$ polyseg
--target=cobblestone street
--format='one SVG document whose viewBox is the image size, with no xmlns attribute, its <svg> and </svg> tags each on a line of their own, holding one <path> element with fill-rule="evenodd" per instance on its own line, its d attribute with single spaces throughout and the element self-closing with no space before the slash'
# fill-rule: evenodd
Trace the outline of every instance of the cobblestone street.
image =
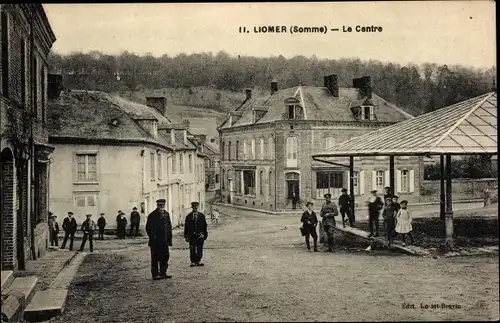
<svg viewBox="0 0 500 323">
<path fill-rule="evenodd" d="M 296 218 L 256 214 L 249 211 L 237 211 L 238 216 L 222 217 L 220 226 L 210 228 L 204 256 L 205 267 L 189 268 L 188 245 L 182 240 L 180 229 L 174 232 L 174 245 L 171 253 L 169 272 L 174 278 L 170 280 L 153 281 L 150 277 L 149 252 L 146 239 L 127 240 L 123 241 L 111 240 L 96 243 L 97 252 L 87 257 L 72 285 L 64 314 L 52 322 L 165 322 L 208 321 L 374 321 L 427 320 L 499 320 L 498 257 L 450 258 L 421 258 L 388 253 L 370 254 L 360 251 L 338 250 L 334 253 L 308 253 L 298 230 L 299 225 Z M 435 304 L 455 305 L 460 308 L 430 308 Z M 415 308 L 403 308 L 403 303 L 414 304 Z"/>
</svg>

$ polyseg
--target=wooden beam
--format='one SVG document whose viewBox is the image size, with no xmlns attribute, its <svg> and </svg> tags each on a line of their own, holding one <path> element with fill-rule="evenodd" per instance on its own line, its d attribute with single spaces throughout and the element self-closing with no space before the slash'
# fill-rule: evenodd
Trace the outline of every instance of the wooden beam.
<svg viewBox="0 0 500 323">
<path fill-rule="evenodd" d="M 440 217 L 442 229 L 442 235 L 444 238 L 445 234 L 445 202 L 446 204 L 445 195 L 445 183 L 446 169 L 445 165 L 446 161 L 444 155 L 440 155 Z"/>
<path fill-rule="evenodd" d="M 391 193 L 394 195 L 396 195 L 395 182 L 395 157 L 391 155 L 389 158 L 389 185 L 391 189 Z"/>
<path fill-rule="evenodd" d="M 351 216 L 354 224 L 355 220 L 355 204 L 354 183 L 354 157 L 350 155 L 349 160 L 349 168 L 350 194 L 351 206 L 350 210 Z M 358 181 L 358 188 L 360 187 L 359 184 L 359 178 Z"/>
<path fill-rule="evenodd" d="M 445 246 L 453 250 L 454 245 L 453 238 L 453 220 L 452 197 L 452 182 L 451 155 L 446 155 L 446 188 L 445 186 L 446 195 L 445 199 L 446 199 L 445 224 L 446 235 L 445 242 Z"/>
</svg>

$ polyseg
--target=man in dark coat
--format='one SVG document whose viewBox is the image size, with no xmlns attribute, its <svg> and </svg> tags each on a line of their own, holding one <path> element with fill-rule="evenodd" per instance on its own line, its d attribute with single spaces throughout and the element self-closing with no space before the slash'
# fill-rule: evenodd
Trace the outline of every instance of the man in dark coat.
<svg viewBox="0 0 500 323">
<path fill-rule="evenodd" d="M 385 187 L 384 189 L 385 191 L 383 203 L 384 203 L 384 208 L 387 204 L 386 202 L 388 198 L 391 198 L 392 200 L 393 195 L 391 187 Z"/>
<path fill-rule="evenodd" d="M 103 234 L 104 236 L 104 231 L 106 224 L 106 220 L 104 216 L 106 214 L 102 213 L 101 212 L 100 217 L 97 222 L 98 230 L 99 230 L 98 235 L 98 239 L 103 240 L 104 240 Z"/>
<path fill-rule="evenodd" d="M 353 221 L 351 213 L 351 201 L 350 197 L 347 193 L 347 189 L 343 188 L 342 188 L 341 192 L 342 192 L 341 196 L 339 198 L 339 206 L 342 219 L 343 226 L 345 229 L 345 222 L 348 220 L 351 227 L 353 227 Z M 348 219 L 346 219 L 345 220 L 346 214 Z"/>
<path fill-rule="evenodd" d="M 140 218 L 140 214 L 137 210 L 137 207 L 134 207 L 132 213 L 131 211 L 130 220 L 130 230 L 129 235 L 132 236 L 138 236 L 139 230 Z M 133 233 L 135 229 L 135 234 L 133 234 Z"/>
<path fill-rule="evenodd" d="M 127 220 L 125 217 L 123 212 L 119 214 L 117 221 L 117 226 L 118 238 L 121 239 L 125 239 L 126 233 Z"/>
<path fill-rule="evenodd" d="M 208 235 L 206 218 L 204 214 L 198 211 L 199 202 L 192 202 L 191 204 L 193 211 L 186 216 L 184 230 L 184 235 L 186 242 L 189 242 L 190 248 L 190 253 L 191 267 L 205 265 L 201 261 L 203 254 L 203 249 L 204 241 L 207 239 Z"/>
<path fill-rule="evenodd" d="M 166 272 L 168 268 L 169 252 L 169 246 L 172 246 L 172 226 L 169 213 L 165 211 L 165 199 L 160 199 L 156 201 L 157 205 L 157 209 L 156 209 L 148 215 L 146 226 L 146 231 L 149 238 L 149 245 L 151 252 L 151 273 L 154 280 L 169 278 L 171 278 L 171 275 L 167 275 Z M 159 272 L 158 269 L 158 264 L 159 266 Z"/>
<path fill-rule="evenodd" d="M 93 236 L 95 232 L 96 226 L 95 222 L 91 219 L 92 214 L 87 214 L 86 217 L 87 219 L 82 223 L 81 230 L 83 233 L 82 243 L 79 251 L 83 251 L 87 240 L 89 240 L 90 250 L 90 252 L 93 252 Z"/>
<path fill-rule="evenodd" d="M 335 216 L 338 216 L 338 210 L 337 206 L 331 199 L 331 195 L 332 194 L 328 193 L 324 195 L 325 201 L 322 206 L 320 213 L 320 215 L 322 218 L 322 227 L 327 235 L 328 247 L 328 252 L 333 252 L 333 247 L 334 242 L 333 233 L 336 226 Z"/>
<path fill-rule="evenodd" d="M 306 243 L 307 248 L 310 252 L 311 249 L 310 244 L 310 235 L 313 239 L 314 248 L 314 252 L 318 252 L 317 243 L 318 237 L 316 229 L 318 221 L 316 214 L 312 209 L 313 203 L 308 201 L 306 204 L 307 210 L 302 213 L 301 221 L 303 224 L 302 228 Z"/>
<path fill-rule="evenodd" d="M 62 227 L 65 232 L 65 234 L 61 249 L 64 249 L 66 245 L 68 238 L 70 238 L 70 244 L 69 248 L 71 252 L 73 248 L 74 236 L 77 230 L 77 225 L 76 221 L 73 217 L 73 212 L 68 212 L 68 215 L 63 221 Z"/>
<path fill-rule="evenodd" d="M 369 221 L 370 233 L 369 237 L 373 236 L 378 237 L 379 235 L 379 220 L 380 210 L 384 207 L 384 203 L 377 194 L 377 190 L 373 190 L 369 198 L 367 203 L 368 205 Z M 375 228 L 375 233 L 373 232 Z"/>
</svg>

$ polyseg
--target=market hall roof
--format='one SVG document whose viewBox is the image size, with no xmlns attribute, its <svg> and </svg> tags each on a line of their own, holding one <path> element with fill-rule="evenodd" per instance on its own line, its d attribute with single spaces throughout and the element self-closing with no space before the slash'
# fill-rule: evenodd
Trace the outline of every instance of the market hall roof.
<svg viewBox="0 0 500 323">
<path fill-rule="evenodd" d="M 304 110 L 305 120 L 322 120 L 341 121 L 362 122 L 355 117 L 350 108 L 363 105 L 366 101 L 368 97 L 361 96 L 359 88 L 350 88 L 340 87 L 338 97 L 333 96 L 327 87 L 297 86 L 296 87 L 288 88 L 277 91 L 271 95 L 248 99 L 239 107 L 234 111 L 242 116 L 231 127 L 227 120 L 221 125 L 220 129 L 225 129 L 233 127 L 255 124 L 267 123 L 286 119 L 284 100 L 295 97 L 302 106 Z M 398 122 L 413 118 L 413 116 L 372 92 L 371 102 L 375 108 L 376 121 L 381 122 Z M 263 110 L 265 113 L 260 119 L 253 123 L 253 110 Z"/>
<path fill-rule="evenodd" d="M 497 154 L 497 92 L 491 92 L 426 114 L 351 139 L 313 155 L 313 157 L 395 155 L 483 154 Z"/>
</svg>

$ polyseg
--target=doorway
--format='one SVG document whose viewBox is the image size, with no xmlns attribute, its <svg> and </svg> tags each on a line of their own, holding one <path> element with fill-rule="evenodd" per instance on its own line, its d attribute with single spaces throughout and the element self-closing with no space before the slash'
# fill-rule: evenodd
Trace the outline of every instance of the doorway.
<svg viewBox="0 0 500 323">
<path fill-rule="evenodd" d="M 285 178 L 287 190 L 287 203 L 288 205 L 292 204 L 293 199 L 294 195 L 294 193 L 297 200 L 297 202 L 300 198 L 300 185 L 299 174 L 295 172 L 290 172 L 292 173 L 287 173 L 285 174 Z"/>
</svg>

